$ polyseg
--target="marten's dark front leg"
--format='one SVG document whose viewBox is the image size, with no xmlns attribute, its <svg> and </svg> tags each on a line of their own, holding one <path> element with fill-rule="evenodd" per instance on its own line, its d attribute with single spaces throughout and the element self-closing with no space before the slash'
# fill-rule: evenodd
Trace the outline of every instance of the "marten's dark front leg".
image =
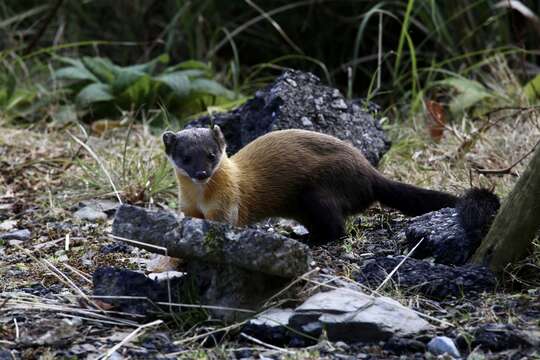
<svg viewBox="0 0 540 360">
<path fill-rule="evenodd" d="M 302 221 L 303 225 L 310 231 L 310 244 L 316 245 L 320 245 L 337 240 L 345 235 L 345 231 L 344 220 L 342 212 L 335 200 L 330 197 L 326 196 L 320 191 L 311 191 L 302 195 L 301 202 L 303 208 Z"/>
</svg>

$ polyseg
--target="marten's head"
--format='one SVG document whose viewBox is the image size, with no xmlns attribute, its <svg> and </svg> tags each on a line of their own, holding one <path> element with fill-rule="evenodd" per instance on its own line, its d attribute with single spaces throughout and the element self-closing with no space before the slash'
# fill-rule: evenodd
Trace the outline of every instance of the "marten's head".
<svg viewBox="0 0 540 360">
<path fill-rule="evenodd" d="M 162 136 L 167 156 L 179 174 L 189 177 L 193 182 L 201 184 L 207 183 L 218 168 L 222 159 L 225 154 L 226 143 L 219 126 L 214 125 L 212 129 L 206 128 L 198 128 L 186 129 L 176 133 L 166 131 Z"/>
</svg>

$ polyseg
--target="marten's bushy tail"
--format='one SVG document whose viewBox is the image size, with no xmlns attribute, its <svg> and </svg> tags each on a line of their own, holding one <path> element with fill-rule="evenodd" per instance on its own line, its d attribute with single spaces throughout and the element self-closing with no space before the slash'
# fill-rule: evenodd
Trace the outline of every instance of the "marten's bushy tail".
<svg viewBox="0 0 540 360">
<path fill-rule="evenodd" d="M 463 196 L 459 197 L 443 192 L 425 189 L 383 178 L 374 184 L 374 191 L 375 199 L 384 205 L 398 210 L 407 215 L 412 216 L 417 216 L 429 212 L 438 210 L 445 207 L 453 207 L 457 209 L 459 222 L 465 231 L 469 239 L 476 241 L 480 241 L 486 234 L 500 206 L 499 198 L 490 190 L 477 188 L 472 188 L 466 191 Z"/>
<path fill-rule="evenodd" d="M 491 190 L 476 188 L 471 188 L 457 201 L 456 206 L 459 222 L 464 229 L 468 238 L 475 243 L 479 243 L 482 238 L 487 234 L 492 222 L 500 207 L 500 200 Z"/>
<path fill-rule="evenodd" d="M 417 216 L 429 212 L 438 210 L 445 207 L 455 207 L 458 201 L 457 197 L 448 193 L 433 190 L 425 189 L 380 177 L 374 184 L 374 191 L 375 199 L 384 205 L 398 210 L 406 215 L 413 216 Z"/>
</svg>

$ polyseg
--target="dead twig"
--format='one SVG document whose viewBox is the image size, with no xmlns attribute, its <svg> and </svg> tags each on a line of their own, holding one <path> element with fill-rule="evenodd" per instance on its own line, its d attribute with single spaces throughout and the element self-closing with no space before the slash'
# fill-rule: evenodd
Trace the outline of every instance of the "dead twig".
<svg viewBox="0 0 540 360">
<path fill-rule="evenodd" d="M 98 358 L 99 359 L 107 359 L 115 352 L 127 343 L 138 336 L 142 332 L 147 328 L 159 325 L 160 325 L 164 322 L 161 320 L 157 320 L 140 326 L 132 332 L 129 334 L 121 341 L 106 352 L 103 356 Z"/>
<path fill-rule="evenodd" d="M 535 150 L 540 143 L 540 139 L 533 147 L 533 148 L 526 153 L 521 157 L 509 166 L 505 168 L 499 169 L 475 169 L 478 173 L 483 174 L 510 174 L 512 169 L 520 163 L 535 151 Z"/>
</svg>

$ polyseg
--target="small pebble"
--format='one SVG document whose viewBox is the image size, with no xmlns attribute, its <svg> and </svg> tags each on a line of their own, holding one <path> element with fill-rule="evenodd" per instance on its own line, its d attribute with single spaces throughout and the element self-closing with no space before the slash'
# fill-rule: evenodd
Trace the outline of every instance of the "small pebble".
<svg viewBox="0 0 540 360">
<path fill-rule="evenodd" d="M 103 212 L 99 211 L 87 206 L 80 209 L 75 212 L 74 215 L 77 218 L 84 220 L 95 222 L 105 220 L 107 219 L 107 214 Z"/>
<path fill-rule="evenodd" d="M 446 353 L 451 356 L 455 358 L 460 358 L 461 356 L 459 351 L 456 347 L 452 339 L 445 336 L 437 336 L 430 341 L 427 346 L 430 352 L 435 355 L 442 355 Z"/>
</svg>

